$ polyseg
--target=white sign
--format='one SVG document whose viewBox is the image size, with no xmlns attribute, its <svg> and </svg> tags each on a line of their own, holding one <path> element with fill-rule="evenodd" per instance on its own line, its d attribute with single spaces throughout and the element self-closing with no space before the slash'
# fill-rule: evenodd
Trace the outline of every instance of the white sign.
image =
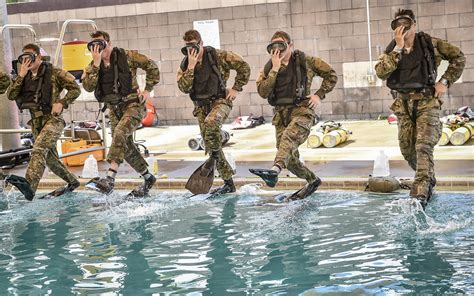
<svg viewBox="0 0 474 296">
<path fill-rule="evenodd" d="M 204 46 L 211 46 L 217 49 L 220 49 L 220 41 L 219 28 L 219 24 L 218 20 L 202 20 L 200 21 L 195 21 L 193 22 L 193 26 L 195 30 L 199 31 L 203 40 Z"/>
</svg>

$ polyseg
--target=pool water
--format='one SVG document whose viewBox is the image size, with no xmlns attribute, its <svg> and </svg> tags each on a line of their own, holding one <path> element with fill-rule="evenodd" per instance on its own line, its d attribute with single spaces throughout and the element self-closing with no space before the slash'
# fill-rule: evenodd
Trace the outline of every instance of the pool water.
<svg viewBox="0 0 474 296">
<path fill-rule="evenodd" d="M 435 294 L 474 294 L 474 194 L 458 193 L 437 193 L 424 214 L 406 199 L 406 194 L 386 195 L 339 191 L 318 192 L 308 199 L 287 204 L 274 203 L 267 193 L 252 185 L 246 185 L 237 194 L 214 200 L 190 199 L 183 192 L 160 192 L 145 200 L 126 202 L 121 197 L 125 192 L 114 193 L 102 204 L 100 196 L 86 192 L 75 193 L 53 200 L 39 200 L 32 203 L 26 202 L 15 192 L 0 193 L 0 295 L 69 295 L 74 294 L 91 295 L 293 295 L 350 294 L 354 295 Z"/>
</svg>

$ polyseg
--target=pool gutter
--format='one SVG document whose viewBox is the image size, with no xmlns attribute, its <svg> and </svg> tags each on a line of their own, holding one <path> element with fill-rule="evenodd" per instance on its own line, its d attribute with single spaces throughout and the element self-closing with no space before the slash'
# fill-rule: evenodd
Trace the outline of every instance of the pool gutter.
<svg viewBox="0 0 474 296">
<path fill-rule="evenodd" d="M 365 190 L 367 178 L 361 178 L 325 177 L 319 189 L 330 190 Z M 436 189 L 439 191 L 474 191 L 474 177 L 438 177 Z M 158 179 L 154 187 L 155 189 L 168 190 L 183 190 L 188 179 Z M 298 189 L 305 185 L 305 181 L 294 178 L 281 178 L 274 190 L 289 190 Z M 115 188 L 121 190 L 130 189 L 141 183 L 141 179 L 136 178 L 134 179 L 119 179 L 116 181 Z M 42 179 L 38 189 L 53 189 L 65 184 L 62 180 L 53 178 Z M 239 178 L 234 180 L 237 187 L 254 183 L 263 183 L 260 179 L 254 178 Z M 82 190 L 84 185 L 89 179 L 80 179 Z M 216 179 L 215 186 L 223 184 L 221 180 Z"/>
</svg>

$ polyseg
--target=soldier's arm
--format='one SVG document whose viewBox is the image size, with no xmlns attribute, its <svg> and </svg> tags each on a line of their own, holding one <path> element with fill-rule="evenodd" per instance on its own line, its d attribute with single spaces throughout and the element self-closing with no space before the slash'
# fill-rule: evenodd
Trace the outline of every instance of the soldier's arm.
<svg viewBox="0 0 474 296">
<path fill-rule="evenodd" d="M 149 58 L 145 55 L 141 54 L 134 50 L 129 50 L 131 51 L 126 51 L 128 58 L 131 63 L 132 67 L 137 68 L 143 69 L 146 73 L 146 81 L 145 90 L 149 92 L 153 90 L 154 85 L 160 82 L 160 73 L 157 64 L 153 60 Z"/>
<path fill-rule="evenodd" d="M 194 70 L 185 69 L 187 70 L 183 71 L 180 67 L 177 74 L 177 80 L 178 88 L 184 93 L 189 94 L 191 91 L 193 86 L 194 74 Z"/>
<path fill-rule="evenodd" d="M 321 100 L 324 99 L 326 94 L 333 90 L 338 80 L 337 74 L 333 68 L 328 64 L 321 59 L 316 57 L 306 56 L 307 63 L 315 73 L 319 76 L 323 78 L 320 88 L 314 93 L 319 96 Z"/>
<path fill-rule="evenodd" d="M 95 89 L 98 82 L 99 74 L 99 67 L 97 67 L 91 62 L 84 70 L 81 78 L 84 89 L 89 92 L 93 92 Z"/>
<path fill-rule="evenodd" d="M 20 93 L 23 81 L 24 81 L 24 77 L 18 75 L 16 79 L 11 83 L 6 92 L 7 94 L 7 98 L 12 101 L 17 99 L 17 98 Z"/>
<path fill-rule="evenodd" d="M 448 85 L 450 86 L 460 78 L 464 69 L 466 63 L 466 59 L 462 51 L 456 46 L 451 44 L 444 40 L 438 39 L 433 38 L 433 42 L 434 46 L 438 49 L 438 51 L 442 58 L 448 61 L 449 65 L 446 71 L 441 77 L 448 81 Z"/>
<path fill-rule="evenodd" d="M 222 51 L 222 62 L 226 64 L 229 68 L 237 72 L 234 84 L 232 88 L 237 91 L 242 91 L 243 86 L 247 84 L 249 80 L 250 74 L 250 67 L 248 63 L 244 61 L 241 56 L 230 51 Z"/>
<path fill-rule="evenodd" d="M 393 51 L 391 52 L 382 54 L 379 58 L 379 60 L 375 67 L 376 74 L 380 79 L 385 80 L 391 75 L 391 73 L 397 69 L 398 62 L 400 61 L 400 54 L 397 52 Z"/>
<path fill-rule="evenodd" d="M 258 78 L 256 82 L 257 86 L 257 90 L 260 96 L 265 99 L 269 97 L 274 87 L 276 80 L 278 72 L 271 69 L 268 74 L 269 75 L 265 75 L 264 70 L 261 70 Z"/>
<path fill-rule="evenodd" d="M 64 109 L 67 109 L 69 105 L 75 101 L 79 96 L 81 92 L 79 85 L 76 82 L 74 76 L 70 73 L 64 70 L 59 68 L 55 68 L 54 71 L 57 78 L 58 89 L 66 89 L 67 91 L 66 95 L 61 99 L 57 101 L 62 104 Z"/>
<path fill-rule="evenodd" d="M 1 71 L 0 72 L 0 94 L 4 94 L 11 82 L 11 80 L 9 76 L 5 73 Z"/>
</svg>

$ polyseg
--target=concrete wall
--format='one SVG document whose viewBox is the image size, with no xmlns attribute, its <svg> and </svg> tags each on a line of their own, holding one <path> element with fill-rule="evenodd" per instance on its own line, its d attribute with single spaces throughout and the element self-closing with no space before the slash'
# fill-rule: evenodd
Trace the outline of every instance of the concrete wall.
<svg viewBox="0 0 474 296">
<path fill-rule="evenodd" d="M 182 56 L 179 50 L 182 46 L 182 34 L 191 27 L 194 20 L 219 19 L 221 48 L 241 54 L 251 65 L 252 71 L 249 83 L 236 101 L 231 117 L 250 114 L 272 117 L 272 109 L 257 95 L 255 82 L 259 71 L 268 59 L 265 48 L 273 32 L 277 30 L 287 30 L 293 37 L 296 47 L 310 54 L 319 56 L 331 64 L 339 75 L 339 84 L 319 108 L 318 112 L 323 119 L 358 119 L 375 118 L 381 114 L 388 114 L 391 101 L 388 90 L 385 86 L 344 88 L 343 73 L 343 64 L 369 60 L 365 0 L 251 0 L 185 1 L 181 0 L 80 9 L 71 11 L 62 11 L 31 14 L 15 14 L 8 16 L 11 23 L 30 23 L 35 27 L 40 37 L 57 36 L 62 21 L 67 18 L 93 18 L 100 28 L 109 32 L 116 45 L 127 48 L 139 50 L 158 62 L 162 75 L 160 84 L 155 88 L 154 101 L 163 124 L 186 124 L 195 123 L 192 113 L 193 106 L 188 97 L 182 94 L 176 86 L 176 73 Z M 393 39 L 389 24 L 394 12 L 401 7 L 413 9 L 417 17 L 419 29 L 437 37 L 445 39 L 461 47 L 468 61 L 461 83 L 454 85 L 444 99 L 443 111 L 448 113 L 464 105 L 474 106 L 474 67 L 472 61 L 474 57 L 474 0 L 370 0 L 372 43 L 372 58 L 376 60 L 380 52 Z M 77 118 L 92 118 L 97 106 L 93 103 L 77 103 L 75 109 Z M 87 39 L 87 27 L 79 26 L 67 34 L 67 40 L 74 38 Z M 15 35 L 13 42 L 17 54 L 21 45 L 29 41 L 27 36 Z M 44 43 L 44 47 L 52 54 L 55 45 Z M 316 90 L 320 80 L 313 83 Z"/>
</svg>

